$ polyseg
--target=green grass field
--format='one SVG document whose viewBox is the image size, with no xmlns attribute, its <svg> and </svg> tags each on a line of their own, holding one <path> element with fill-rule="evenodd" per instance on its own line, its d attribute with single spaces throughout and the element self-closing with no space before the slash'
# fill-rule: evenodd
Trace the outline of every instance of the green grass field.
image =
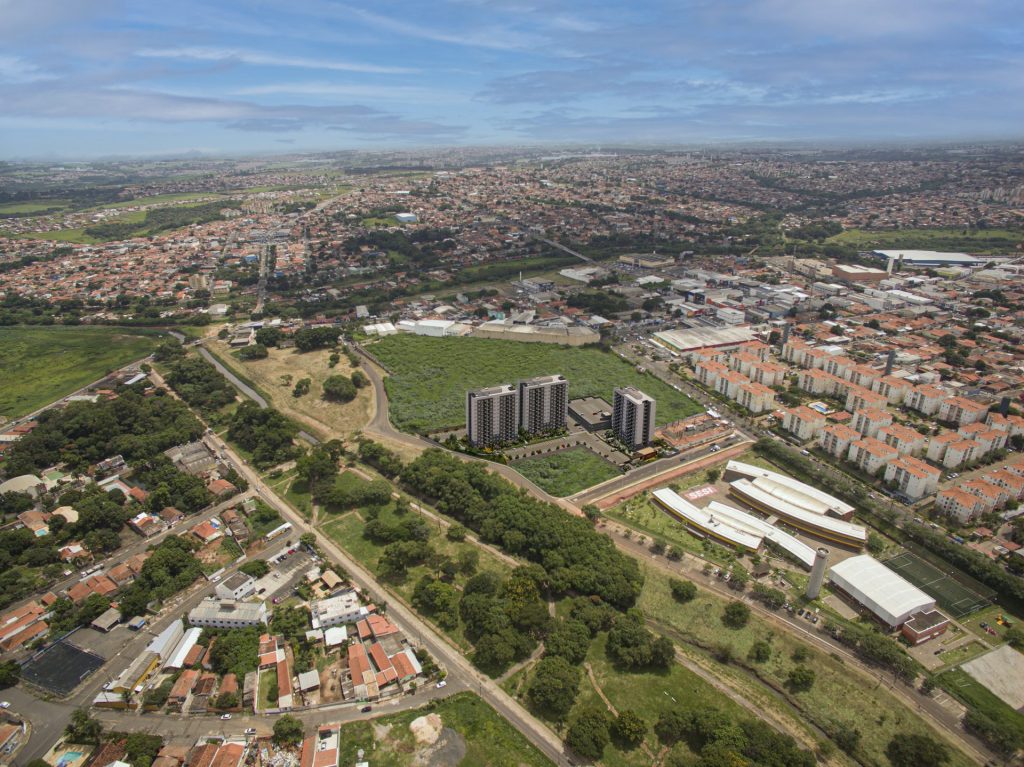
<svg viewBox="0 0 1024 767">
<path fill-rule="evenodd" d="M 970 708 L 983 715 L 996 724 L 999 730 L 1011 733 L 1017 742 L 1024 741 L 1024 715 L 1014 709 L 963 670 L 956 668 L 941 673 L 936 678 L 940 686 Z"/>
<path fill-rule="evenodd" d="M 560 497 L 568 496 L 622 474 L 613 464 L 612 464 L 585 448 L 577 447 L 544 456 L 523 459 L 510 463 L 513 468 L 551 494 Z"/>
<path fill-rule="evenodd" d="M 51 209 L 55 208 L 60 209 L 67 207 L 71 203 L 65 199 L 55 199 L 53 200 L 45 200 L 26 202 L 16 202 L 0 204 L 0 214 L 29 214 Z"/>
<path fill-rule="evenodd" d="M 863 249 L 919 249 L 949 251 L 962 251 L 985 254 L 1004 254 L 1013 252 L 1018 244 L 1024 241 L 1024 230 L 990 229 L 937 229 L 867 230 L 851 229 L 827 239 L 828 243 L 854 246 Z"/>
<path fill-rule="evenodd" d="M 161 342 L 162 335 L 154 331 L 108 327 L 10 327 L 0 328 L 0 416 L 11 418 L 29 413 L 98 379 L 108 372 L 147 355 Z"/>
<path fill-rule="evenodd" d="M 570 383 L 570 398 L 600 396 L 611 402 L 614 387 L 632 384 L 657 400 L 657 423 L 665 424 L 698 412 L 701 408 L 697 403 L 650 374 L 643 374 L 614 354 L 591 348 L 569 348 L 550 344 L 471 338 L 435 338 L 396 334 L 366 347 L 393 373 L 386 381 L 392 421 L 402 430 L 425 433 L 464 425 L 465 391 L 540 375 L 564 374 Z"/>
<path fill-rule="evenodd" d="M 121 201 L 106 205 L 97 206 L 88 210 L 116 209 L 144 205 L 154 205 L 177 202 L 197 200 L 212 200 L 226 197 L 222 194 L 213 192 L 195 192 L 193 193 L 169 193 Z"/>
<path fill-rule="evenodd" d="M 40 232 L 32 232 L 16 233 L 0 229 L 0 236 L 25 239 L 47 240 L 77 244 L 97 244 L 99 240 L 86 234 L 83 228 L 63 229 Z"/>
<path fill-rule="evenodd" d="M 340 732 L 339 764 L 354 764 L 359 761 L 358 753 L 361 748 L 374 766 L 381 767 L 407 767 L 424 764 L 442 764 L 461 767 L 549 767 L 553 764 L 492 708 L 473 693 L 461 693 L 444 700 L 411 711 L 343 725 Z M 450 728 L 460 735 L 465 748 L 446 751 L 444 761 L 424 761 L 423 746 L 418 747 L 408 725 L 415 719 L 430 714 L 440 715 L 444 727 Z M 460 753 L 462 758 L 455 762 L 454 757 Z"/>
<path fill-rule="evenodd" d="M 862 733 L 857 755 L 860 764 L 885 766 L 889 763 L 883 752 L 896 733 L 921 733 L 931 738 L 937 737 L 916 713 L 902 703 L 874 678 L 868 679 L 848 669 L 842 659 L 811 649 L 807 663 L 817 674 L 811 691 L 785 694 L 787 699 L 813 724 L 828 730 L 838 727 L 855 727 Z M 715 649 L 728 644 L 735 659 L 742 660 L 757 678 L 779 691 L 785 691 L 785 680 L 795 664 L 792 655 L 797 648 L 807 646 L 787 632 L 780 632 L 762 618 L 753 614 L 747 626 L 739 630 L 726 629 L 720 621 L 726 599 L 702 590 L 694 600 L 681 605 L 671 597 L 666 575 L 652 568 L 645 571 L 646 578 L 639 605 L 645 613 L 675 632 L 674 639 L 682 639 L 696 648 Z M 772 659 L 762 664 L 745 662 L 752 643 L 760 639 L 768 641 L 772 647 Z M 971 763 L 964 753 L 951 749 L 950 765 L 966 766 Z M 722 673 L 735 677 L 741 673 L 738 666 L 713 663 Z"/>
</svg>

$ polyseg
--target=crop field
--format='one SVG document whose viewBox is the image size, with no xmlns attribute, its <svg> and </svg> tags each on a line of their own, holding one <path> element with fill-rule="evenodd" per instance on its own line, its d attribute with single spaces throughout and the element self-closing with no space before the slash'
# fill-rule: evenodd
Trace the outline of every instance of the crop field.
<svg viewBox="0 0 1024 767">
<path fill-rule="evenodd" d="M 553 764 L 507 721 L 475 694 L 465 692 L 418 709 L 343 725 L 340 732 L 339 764 L 353 764 L 360 761 L 359 752 L 373 756 L 372 763 L 384 767 L 408 767 L 427 764 L 466 767 L 504 767 L 511 764 L 520 767 L 549 767 Z M 437 740 L 431 744 L 418 743 L 409 727 L 415 719 L 437 714 L 443 727 Z"/>
<path fill-rule="evenodd" d="M 366 346 L 392 373 L 386 380 L 391 420 L 404 431 L 427 433 L 464 425 L 465 391 L 540 375 L 563 374 L 569 381 L 571 399 L 597 395 L 611 401 L 614 387 L 632 384 L 657 400 L 657 423 L 661 425 L 692 415 L 701 409 L 697 403 L 650 374 L 642 373 L 616 355 L 593 348 L 570 348 L 548 344 L 472 338 L 436 338 L 408 335 L 395 335 Z"/>
<path fill-rule="evenodd" d="M 1003 254 L 1014 251 L 1018 243 L 1024 242 L 1024 230 L 990 229 L 913 229 L 868 231 L 859 229 L 851 229 L 829 238 L 826 242 L 853 246 L 863 249 L 894 249 L 898 248 L 949 251 L 960 251 L 985 254 Z"/>
<path fill-rule="evenodd" d="M 550 494 L 560 497 L 568 496 L 622 474 L 615 466 L 586 448 L 577 447 L 543 456 L 528 458 L 512 462 L 511 466 Z"/>
<path fill-rule="evenodd" d="M 111 327 L 52 327 L 0 327 L 0 417 L 13 418 L 31 412 L 79 389 L 102 377 L 108 372 L 147 355 L 158 345 L 162 337 L 157 332 Z"/>
</svg>

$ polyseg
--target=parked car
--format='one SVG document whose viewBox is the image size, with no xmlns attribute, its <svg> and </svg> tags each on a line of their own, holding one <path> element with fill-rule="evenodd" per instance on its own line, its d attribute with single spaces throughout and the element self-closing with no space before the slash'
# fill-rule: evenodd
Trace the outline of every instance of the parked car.
<svg viewBox="0 0 1024 767">
<path fill-rule="evenodd" d="M 447 683 L 446 680 L 442 680 L 438 682 L 437 681 L 436 687 L 437 689 L 441 689 L 445 687 Z"/>
<path fill-rule="evenodd" d="M 257 731 L 255 727 L 251 727 L 246 729 L 244 734 L 247 735 L 255 735 Z"/>
<path fill-rule="evenodd" d="M 10 703 L 7 701 L 0 701 L 0 709 L 7 709 L 10 707 Z"/>
</svg>

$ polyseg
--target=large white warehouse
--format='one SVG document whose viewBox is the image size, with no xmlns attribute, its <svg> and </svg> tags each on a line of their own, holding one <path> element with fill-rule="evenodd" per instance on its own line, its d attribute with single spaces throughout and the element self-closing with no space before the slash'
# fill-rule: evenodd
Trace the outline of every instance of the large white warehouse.
<svg viewBox="0 0 1024 767">
<path fill-rule="evenodd" d="M 914 613 L 931 611 L 936 604 L 934 599 L 870 556 L 859 554 L 835 565 L 830 569 L 829 580 L 833 585 L 870 611 L 882 622 L 892 629 L 902 626 Z"/>
</svg>

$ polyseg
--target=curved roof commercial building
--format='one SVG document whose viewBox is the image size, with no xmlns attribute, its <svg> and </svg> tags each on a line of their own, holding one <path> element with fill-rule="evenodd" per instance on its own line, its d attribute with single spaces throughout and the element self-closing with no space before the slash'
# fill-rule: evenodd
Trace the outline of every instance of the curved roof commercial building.
<svg viewBox="0 0 1024 767">
<path fill-rule="evenodd" d="M 762 519 L 717 501 L 712 501 L 706 509 L 717 519 L 738 529 L 762 536 L 765 540 L 779 548 L 806 568 L 811 569 L 815 559 L 815 549 L 805 544 L 795 537 Z"/>
<path fill-rule="evenodd" d="M 858 548 L 862 547 L 867 541 L 867 528 L 821 513 L 816 513 L 793 503 L 788 494 L 781 492 L 773 492 L 773 488 L 764 486 L 761 480 L 738 479 L 730 483 L 730 493 L 744 503 L 766 514 L 777 516 L 789 524 L 805 532 L 830 541 Z"/>
<path fill-rule="evenodd" d="M 934 599 L 870 556 L 859 554 L 835 565 L 830 569 L 829 581 L 840 590 L 873 613 L 881 622 L 891 628 L 897 628 L 907 621 L 913 614 L 933 609 L 936 603 Z"/>
<path fill-rule="evenodd" d="M 726 465 L 725 479 L 746 478 L 766 491 L 781 498 L 790 504 L 816 514 L 826 514 L 848 520 L 854 514 L 855 508 L 837 498 L 814 487 L 777 472 L 758 466 L 731 460 Z"/>
<path fill-rule="evenodd" d="M 740 529 L 716 517 L 713 513 L 696 507 L 668 488 L 654 490 L 652 495 L 656 503 L 685 524 L 721 542 L 753 552 L 758 550 L 762 542 L 763 536 L 749 531 Z"/>
</svg>

